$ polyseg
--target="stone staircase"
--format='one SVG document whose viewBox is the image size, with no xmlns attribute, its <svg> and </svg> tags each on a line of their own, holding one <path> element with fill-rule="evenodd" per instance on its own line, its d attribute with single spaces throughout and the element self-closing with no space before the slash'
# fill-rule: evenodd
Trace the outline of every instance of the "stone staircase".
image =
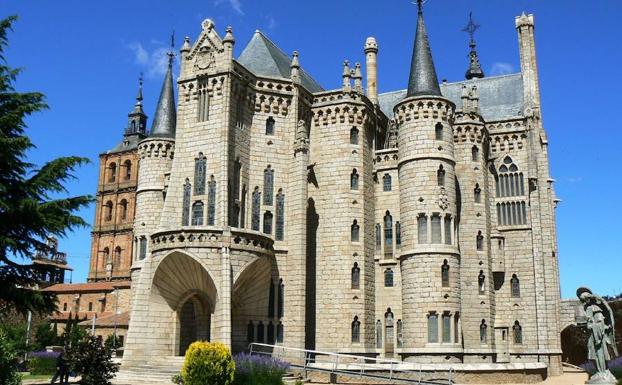
<svg viewBox="0 0 622 385">
<path fill-rule="evenodd" d="M 184 361 L 184 357 L 164 357 L 153 361 L 129 368 L 121 368 L 112 383 L 116 385 L 136 385 L 159 384 L 166 384 L 171 385 L 173 376 L 180 373 Z"/>
</svg>

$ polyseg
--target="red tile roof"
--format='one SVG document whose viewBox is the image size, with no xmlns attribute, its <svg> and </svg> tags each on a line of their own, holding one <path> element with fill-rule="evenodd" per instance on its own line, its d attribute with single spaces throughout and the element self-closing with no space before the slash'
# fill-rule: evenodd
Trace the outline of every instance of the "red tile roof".
<svg viewBox="0 0 622 385">
<path fill-rule="evenodd" d="M 130 288 L 132 282 L 128 281 L 109 281 L 107 282 L 77 283 L 78 284 L 56 284 L 46 288 L 41 291 L 46 292 L 63 293 L 84 292 L 99 292 L 112 291 L 116 288 Z"/>
<path fill-rule="evenodd" d="M 129 312 L 123 312 L 119 314 L 103 313 L 98 316 L 95 321 L 96 327 L 114 327 L 116 319 L 116 326 L 118 327 L 129 326 Z M 86 320 L 79 323 L 79 325 L 86 326 L 92 325 L 92 317 Z"/>
</svg>

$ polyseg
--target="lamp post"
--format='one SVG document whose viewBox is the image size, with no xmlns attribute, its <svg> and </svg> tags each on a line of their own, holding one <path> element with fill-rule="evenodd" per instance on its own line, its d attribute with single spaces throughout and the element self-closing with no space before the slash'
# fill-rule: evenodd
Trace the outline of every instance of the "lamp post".
<svg viewBox="0 0 622 385">
<path fill-rule="evenodd" d="M 116 358 L 117 340 L 117 318 L 119 314 L 118 307 L 119 296 L 119 292 L 118 288 L 115 288 L 114 292 L 115 296 L 115 310 L 113 322 L 114 322 L 113 337 L 112 356 Z"/>
</svg>

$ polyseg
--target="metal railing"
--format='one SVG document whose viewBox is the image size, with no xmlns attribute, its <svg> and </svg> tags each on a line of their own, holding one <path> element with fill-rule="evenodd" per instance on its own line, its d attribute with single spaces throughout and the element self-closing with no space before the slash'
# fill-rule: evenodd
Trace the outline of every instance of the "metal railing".
<svg viewBox="0 0 622 385">
<path fill-rule="evenodd" d="M 250 343 L 249 348 L 249 354 L 270 356 L 287 362 L 293 367 L 302 369 L 306 377 L 308 372 L 322 372 L 337 375 L 370 379 L 384 382 L 429 385 L 453 385 L 453 368 L 447 369 L 447 379 L 424 379 L 424 372 L 421 364 L 372 357 L 302 349 L 258 343 Z"/>
</svg>

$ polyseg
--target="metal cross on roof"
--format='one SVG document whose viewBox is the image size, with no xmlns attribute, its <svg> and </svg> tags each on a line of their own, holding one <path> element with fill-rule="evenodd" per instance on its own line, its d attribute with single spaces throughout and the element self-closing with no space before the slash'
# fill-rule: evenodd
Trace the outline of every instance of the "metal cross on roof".
<svg viewBox="0 0 622 385">
<path fill-rule="evenodd" d="M 474 41 L 474 34 L 476 30 L 480 28 L 480 24 L 475 23 L 472 17 L 472 12 L 470 12 L 469 15 L 469 20 L 468 24 L 461 30 L 468 33 L 471 41 Z"/>
</svg>

